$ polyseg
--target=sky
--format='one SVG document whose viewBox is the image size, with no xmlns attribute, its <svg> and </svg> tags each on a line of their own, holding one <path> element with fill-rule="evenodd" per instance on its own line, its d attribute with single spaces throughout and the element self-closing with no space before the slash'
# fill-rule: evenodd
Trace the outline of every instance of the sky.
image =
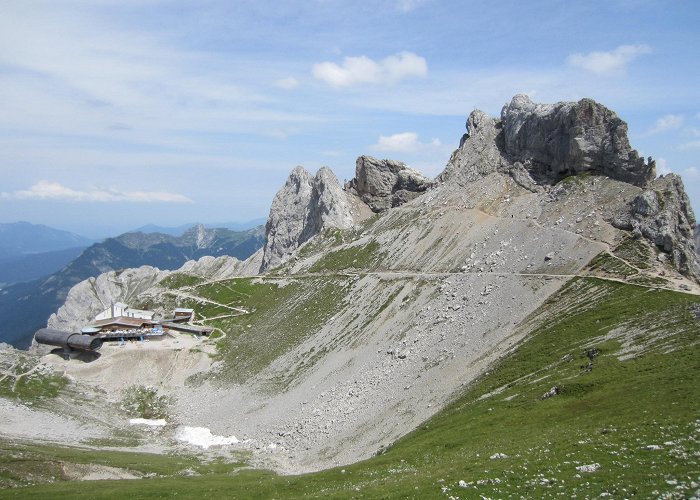
<svg viewBox="0 0 700 500">
<path fill-rule="evenodd" d="M 537 102 L 573 101 L 589 96 L 610 108 L 628 123 L 631 145 L 657 162 L 657 173 L 680 173 L 696 213 L 700 214 L 700 28 L 700 2 L 617 0 L 576 2 L 542 1 L 318 0 L 265 2 L 241 0 L 0 0 L 0 222 L 29 221 L 96 237 L 113 235 L 151 223 L 170 227 L 192 222 L 244 221 L 267 216 L 273 196 L 297 164 L 314 172 L 323 165 L 332 168 L 341 182 L 353 177 L 356 157 L 364 154 L 400 160 L 430 176 L 438 175 L 459 143 L 469 112 L 480 108 L 495 117 L 516 93 L 526 93 Z"/>
</svg>

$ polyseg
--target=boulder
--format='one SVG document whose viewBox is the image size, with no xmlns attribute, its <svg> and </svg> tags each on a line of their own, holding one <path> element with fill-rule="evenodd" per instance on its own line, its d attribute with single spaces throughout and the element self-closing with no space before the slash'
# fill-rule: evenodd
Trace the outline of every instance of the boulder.
<svg viewBox="0 0 700 500">
<path fill-rule="evenodd" d="M 381 212 L 400 205 L 415 198 L 425 191 L 432 185 L 432 181 L 415 170 L 410 168 L 401 162 L 387 159 L 379 160 L 369 156 L 361 156 L 357 159 L 355 178 L 346 184 L 346 189 L 359 197 L 375 212 Z"/>
</svg>

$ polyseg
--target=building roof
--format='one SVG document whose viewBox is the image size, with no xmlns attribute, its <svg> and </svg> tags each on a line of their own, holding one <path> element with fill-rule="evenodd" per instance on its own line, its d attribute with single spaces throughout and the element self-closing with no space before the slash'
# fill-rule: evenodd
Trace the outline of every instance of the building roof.
<svg viewBox="0 0 700 500">
<path fill-rule="evenodd" d="M 188 308 L 175 308 L 174 311 L 176 313 L 193 313 L 194 311 L 194 309 Z"/>
<path fill-rule="evenodd" d="M 141 327 L 144 325 L 148 325 L 157 324 L 157 322 L 151 320 L 139 318 L 127 317 L 123 316 L 119 316 L 114 318 L 109 318 L 93 322 L 90 326 L 98 327 L 113 326 L 122 326 L 126 327 L 135 328 Z"/>
</svg>

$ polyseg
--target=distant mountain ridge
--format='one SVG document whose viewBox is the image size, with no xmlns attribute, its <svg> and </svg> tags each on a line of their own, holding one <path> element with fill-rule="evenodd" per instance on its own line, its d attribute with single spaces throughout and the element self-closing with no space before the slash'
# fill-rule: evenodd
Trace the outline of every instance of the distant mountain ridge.
<svg viewBox="0 0 700 500">
<path fill-rule="evenodd" d="M 34 332 L 46 324 L 47 319 L 63 303 L 70 288 L 77 283 L 91 276 L 97 276 L 104 272 L 147 265 L 166 270 L 178 269 L 187 261 L 205 256 L 217 257 L 227 255 L 243 260 L 263 246 L 265 234 L 262 226 L 240 232 L 223 229 L 207 229 L 201 224 L 188 230 L 180 237 L 156 233 L 127 233 L 115 238 L 108 238 L 85 249 L 80 255 L 61 270 L 47 277 L 30 282 L 12 285 L 0 291 L 0 313 L 6 320 L 0 327 L 0 340 L 21 347 L 27 347 L 30 343 Z"/>
<path fill-rule="evenodd" d="M 154 224 L 147 224 L 129 232 L 158 233 L 174 236 L 181 236 L 188 230 L 194 227 L 201 225 L 208 229 L 226 229 L 234 231 L 245 231 L 266 223 L 267 218 L 259 218 L 248 221 L 242 222 L 228 222 L 209 224 L 195 223 L 188 223 L 173 227 L 167 226 L 161 226 Z"/>
<path fill-rule="evenodd" d="M 35 253 L 41 253 L 80 247 L 86 247 L 96 241 L 71 232 L 55 229 L 44 225 L 25 222 L 15 222 L 13 223 L 0 223 L 0 258 Z"/>
</svg>

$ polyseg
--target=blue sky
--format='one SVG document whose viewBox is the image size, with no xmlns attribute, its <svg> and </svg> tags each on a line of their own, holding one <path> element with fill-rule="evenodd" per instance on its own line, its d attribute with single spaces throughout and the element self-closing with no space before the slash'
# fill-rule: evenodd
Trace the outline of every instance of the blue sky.
<svg viewBox="0 0 700 500">
<path fill-rule="evenodd" d="M 429 0 L 375 0 L 371 2 L 324 0 L 262 2 L 199 0 L 106 0 L 0 1 L 0 222 L 28 220 L 92 236 L 107 236 L 146 224 L 177 225 L 187 222 L 242 221 L 266 216 L 273 196 L 294 166 L 301 165 L 312 171 L 329 165 L 341 180 L 353 177 L 355 159 L 362 153 L 401 160 L 433 177 L 441 171 L 462 135 L 466 116 L 476 107 L 496 116 L 515 93 L 524 92 L 540 103 L 592 97 L 617 112 L 629 125 L 630 141 L 643 155 L 655 157 L 659 173 L 674 171 L 682 175 L 696 211 L 700 210 L 700 66 L 696 50 L 700 43 L 700 3 L 633 0 L 596 2 L 460 2 Z"/>
</svg>

